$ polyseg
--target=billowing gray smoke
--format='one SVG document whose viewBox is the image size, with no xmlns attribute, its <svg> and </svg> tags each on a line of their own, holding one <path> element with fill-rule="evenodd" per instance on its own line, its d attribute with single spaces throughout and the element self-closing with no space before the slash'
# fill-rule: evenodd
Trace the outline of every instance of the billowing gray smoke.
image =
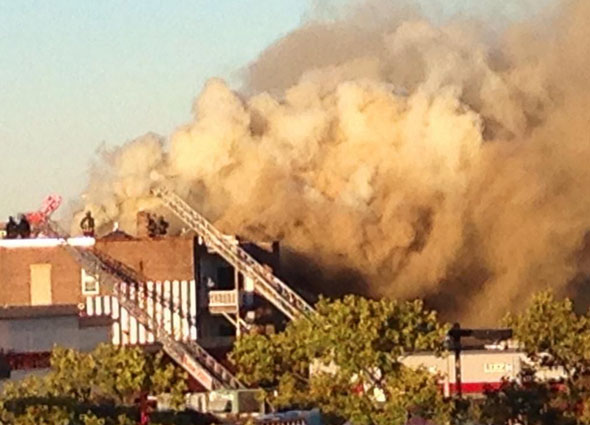
<svg viewBox="0 0 590 425">
<path fill-rule="evenodd" d="M 267 49 L 249 69 L 244 96 L 232 91 L 222 80 L 210 79 L 194 104 L 194 121 L 178 129 L 167 141 L 149 134 L 104 155 L 93 169 L 84 202 L 101 224 L 118 221 L 122 228 L 134 233 L 136 211 L 157 208 L 158 202 L 149 196 L 149 186 L 162 177 L 225 231 L 256 239 L 280 239 L 291 254 L 291 270 L 304 271 L 290 278 L 331 291 L 362 290 L 375 296 L 422 297 L 451 316 L 475 323 L 488 323 L 521 304 L 533 292 L 550 286 L 560 293 L 583 294 L 580 273 L 585 232 L 590 228 L 590 25 L 590 2 L 582 0 L 564 3 L 555 16 L 510 27 L 501 36 L 491 37 L 470 23 L 437 26 L 408 14 L 383 18 L 376 26 L 360 25 L 357 19 L 307 24 Z"/>
</svg>

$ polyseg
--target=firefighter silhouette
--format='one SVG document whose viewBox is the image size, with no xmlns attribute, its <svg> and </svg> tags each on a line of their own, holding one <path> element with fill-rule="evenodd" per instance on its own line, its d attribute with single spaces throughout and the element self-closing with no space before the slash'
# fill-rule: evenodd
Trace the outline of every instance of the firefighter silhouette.
<svg viewBox="0 0 590 425">
<path fill-rule="evenodd" d="M 156 216 L 149 214 L 148 217 L 148 234 L 151 239 L 158 236 L 165 236 L 167 233 L 169 225 L 167 221 L 161 216 L 157 219 Z"/>
<path fill-rule="evenodd" d="M 95 222 L 93 217 L 92 216 L 90 211 L 87 211 L 85 217 L 80 221 L 80 226 L 83 232 L 83 235 L 87 237 L 93 237 L 95 232 Z"/>
<path fill-rule="evenodd" d="M 158 225 L 153 215 L 149 214 L 148 215 L 148 234 L 150 238 L 152 238 L 158 235 Z"/>
<path fill-rule="evenodd" d="M 9 239 L 16 239 L 18 236 L 18 225 L 15 220 L 14 217 L 10 216 L 6 225 L 6 238 Z"/>
<path fill-rule="evenodd" d="M 169 224 L 162 216 L 159 218 L 158 225 L 158 231 L 159 235 L 163 236 L 167 234 Z"/>
<path fill-rule="evenodd" d="M 30 224 L 27 219 L 24 215 L 20 215 L 20 220 L 18 224 L 18 234 L 21 238 L 26 239 L 30 238 L 31 236 L 31 228 Z"/>
</svg>

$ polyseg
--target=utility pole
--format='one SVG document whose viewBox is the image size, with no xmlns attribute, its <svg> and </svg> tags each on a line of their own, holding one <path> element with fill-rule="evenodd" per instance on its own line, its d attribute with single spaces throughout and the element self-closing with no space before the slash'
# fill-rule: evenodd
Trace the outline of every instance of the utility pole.
<svg viewBox="0 0 590 425">
<path fill-rule="evenodd" d="M 11 375 L 11 367 L 6 356 L 5 355 L 2 349 L 0 349 L 0 379 L 10 379 Z"/>
<path fill-rule="evenodd" d="M 450 349 L 454 352 L 455 362 L 455 392 L 460 399 L 462 396 L 462 390 L 461 367 L 461 344 L 462 330 L 459 323 L 455 323 L 449 331 L 448 334 L 450 341 Z"/>
<path fill-rule="evenodd" d="M 448 334 L 450 345 L 449 349 L 454 352 L 455 362 L 455 379 L 456 393 L 459 398 L 462 398 L 461 355 L 462 350 L 461 337 L 470 337 L 481 340 L 488 340 L 499 341 L 511 339 L 513 334 L 512 329 L 462 329 L 459 323 L 455 323 L 449 331 Z"/>
</svg>

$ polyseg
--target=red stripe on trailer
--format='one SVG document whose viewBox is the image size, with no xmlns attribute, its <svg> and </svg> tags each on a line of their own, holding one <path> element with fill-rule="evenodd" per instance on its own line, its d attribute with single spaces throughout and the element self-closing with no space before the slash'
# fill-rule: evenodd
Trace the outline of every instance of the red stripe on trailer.
<svg viewBox="0 0 590 425">
<path fill-rule="evenodd" d="M 497 391 L 502 387 L 503 383 L 501 382 L 470 382 L 466 383 L 461 383 L 461 390 L 463 394 L 482 394 L 487 391 Z M 457 384 L 453 383 L 449 383 L 449 389 L 451 393 L 457 393 Z"/>
<path fill-rule="evenodd" d="M 11 370 L 27 370 L 44 369 L 49 367 L 51 354 L 50 352 L 27 352 L 23 353 L 11 352 L 5 352 L 4 356 L 7 362 L 10 366 Z"/>
</svg>

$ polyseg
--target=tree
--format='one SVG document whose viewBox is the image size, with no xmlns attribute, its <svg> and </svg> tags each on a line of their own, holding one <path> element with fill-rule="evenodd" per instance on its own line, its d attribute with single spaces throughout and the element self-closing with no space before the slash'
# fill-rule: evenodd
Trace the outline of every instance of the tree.
<svg viewBox="0 0 590 425">
<path fill-rule="evenodd" d="M 527 370 L 521 376 L 522 382 L 506 381 L 499 391 L 491 391 L 486 394 L 486 399 L 480 404 L 471 404 L 470 418 L 478 419 L 476 423 L 492 425 L 512 424 L 533 425 L 571 425 L 583 423 L 578 421 L 577 415 L 570 414 L 565 408 L 566 396 L 556 387 L 547 382 L 537 380 L 531 374 L 535 371 Z"/>
<path fill-rule="evenodd" d="M 186 389 L 186 374 L 170 362 L 166 362 L 162 352 L 152 355 L 139 348 L 119 347 L 108 344 L 101 344 L 92 353 L 82 353 L 75 350 L 56 347 L 52 352 L 50 373 L 43 377 L 30 376 L 20 382 L 7 384 L 0 398 L 0 423 L 20 425 L 30 423 L 102 425 L 119 425 L 136 423 L 135 418 L 138 414 L 135 401 L 149 392 L 153 394 L 168 393 L 172 395 L 172 404 L 178 406 L 183 400 L 183 394 Z"/>
<path fill-rule="evenodd" d="M 590 379 L 590 317 L 588 313 L 582 314 L 575 313 L 573 302 L 569 299 L 557 300 L 551 292 L 543 292 L 534 296 L 530 306 L 518 315 L 509 314 L 504 320 L 505 324 L 513 329 L 515 338 L 527 355 L 530 364 L 523 371 L 518 382 L 506 382 L 499 392 L 488 394 L 484 403 L 476 409 L 478 418 L 484 423 L 495 424 L 508 424 L 513 423 L 549 425 L 590 424 Z M 563 379 L 559 382 L 550 382 L 538 379 L 537 372 L 549 369 L 561 372 Z"/>
<path fill-rule="evenodd" d="M 324 412 L 353 421 L 356 425 L 403 424 L 411 414 L 448 422 L 451 405 L 445 402 L 437 385 L 437 377 L 424 370 L 415 370 L 404 367 L 400 360 L 410 353 L 421 350 L 440 351 L 447 327 L 439 323 L 435 312 L 426 310 L 420 301 L 404 302 L 392 300 L 371 300 L 355 296 L 347 296 L 341 300 L 331 301 L 323 299 L 316 305 L 316 313 L 289 323 L 284 332 L 267 335 L 245 335 L 237 341 L 230 357 L 238 369 L 238 376 L 245 384 L 264 387 L 267 401 L 276 406 L 304 407 L 319 406 Z"/>
<path fill-rule="evenodd" d="M 538 366 L 559 367 L 563 368 L 568 378 L 574 380 L 590 371 L 590 315 L 586 314 L 576 314 L 573 303 L 570 299 L 556 300 L 552 292 L 541 292 L 533 297 L 532 303 L 525 311 L 518 315 L 508 315 L 504 320 L 507 325 L 513 328 L 515 338 L 517 339 L 527 354 Z"/>
</svg>

